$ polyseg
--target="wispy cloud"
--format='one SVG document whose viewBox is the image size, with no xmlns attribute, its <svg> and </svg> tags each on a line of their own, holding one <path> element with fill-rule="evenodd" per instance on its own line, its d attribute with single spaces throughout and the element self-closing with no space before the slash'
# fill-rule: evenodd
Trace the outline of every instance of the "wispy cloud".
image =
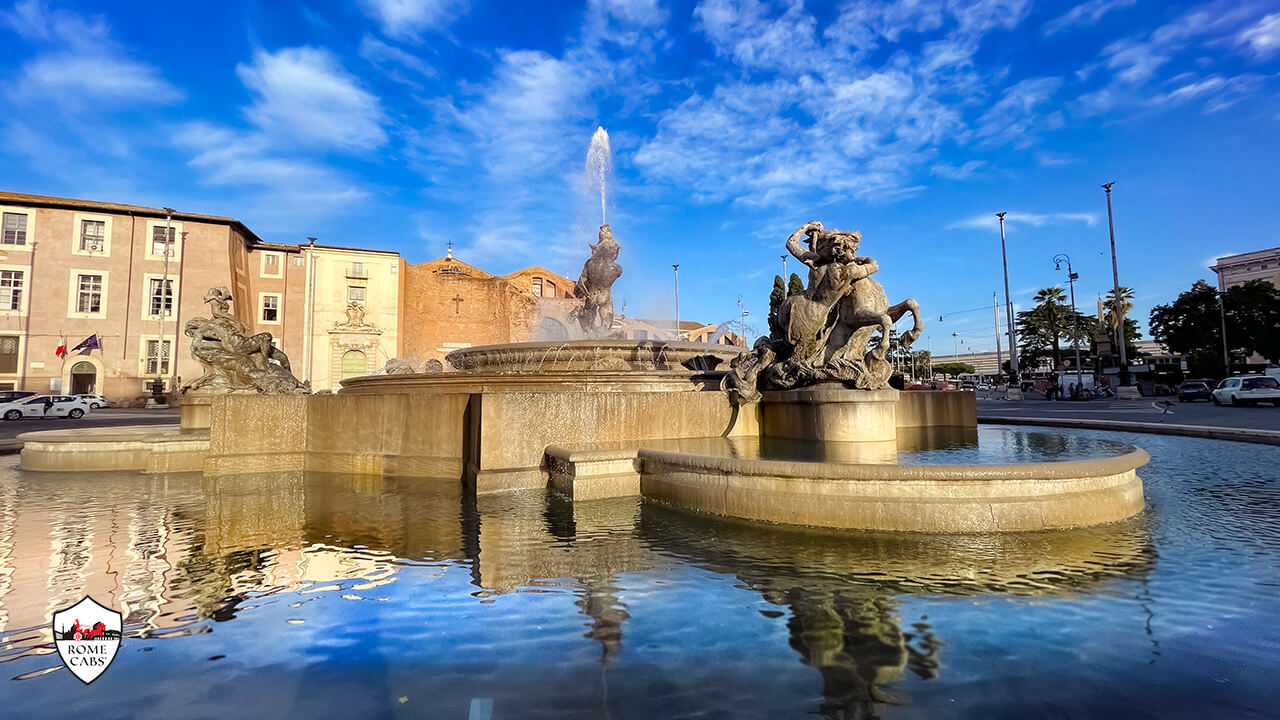
<svg viewBox="0 0 1280 720">
<path fill-rule="evenodd" d="M 1082 223 L 1088 226 L 1094 226 L 1098 221 L 1098 215 L 1091 213 L 1073 213 L 1069 212 L 1047 213 L 1035 213 L 1015 211 L 1009 211 L 1006 215 L 1004 224 L 1007 230 L 1021 226 L 1040 227 L 1052 224 Z M 987 230 L 999 227 L 999 221 L 994 213 L 983 213 L 950 223 L 945 229 L 978 229 Z"/>
<path fill-rule="evenodd" d="M 1239 43 L 1247 46 L 1257 58 L 1263 59 L 1268 58 L 1280 51 L 1280 13 L 1271 13 L 1262 18 L 1254 25 L 1241 32 L 1238 37 Z"/>
<path fill-rule="evenodd" d="M 183 99 L 183 92 L 165 80 L 156 66 L 131 58 L 113 38 L 105 20 L 100 17 L 85 17 L 67 11 L 50 9 L 42 2 L 29 0 L 16 4 L 11 12 L 0 14 L 0 21 L 41 51 L 22 66 L 13 93 L 20 101 L 52 103 L 67 109 L 115 107 L 137 104 L 165 104 Z"/>
<path fill-rule="evenodd" d="M 390 37 L 407 41 L 419 41 L 424 32 L 444 27 L 466 9 L 467 4 L 466 0 L 359 0 L 359 4 L 366 14 L 377 22 L 384 33 Z"/>
<path fill-rule="evenodd" d="M 1092 26 L 1097 24 L 1103 16 L 1113 11 L 1134 5 L 1137 0 L 1088 0 L 1077 5 L 1067 12 L 1048 22 L 1042 28 L 1042 35 L 1049 36 L 1067 30 L 1079 27 Z"/>
</svg>

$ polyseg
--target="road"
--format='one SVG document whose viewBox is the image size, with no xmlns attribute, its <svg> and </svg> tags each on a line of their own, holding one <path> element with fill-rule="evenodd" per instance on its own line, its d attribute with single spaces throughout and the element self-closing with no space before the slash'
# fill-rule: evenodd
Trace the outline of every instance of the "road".
<svg viewBox="0 0 1280 720">
<path fill-rule="evenodd" d="M 1178 403 L 1176 397 L 1144 398 L 1137 400 L 1048 401 L 1041 395 L 1028 395 L 1020 402 L 986 398 L 984 392 L 978 392 L 978 419 L 988 416 L 1107 421 L 1161 422 L 1162 412 L 1152 404 L 1172 401 L 1171 413 L 1164 415 L 1163 422 L 1172 424 L 1280 431 L 1280 408 L 1269 405 L 1254 407 L 1216 406 L 1209 402 Z"/>
<path fill-rule="evenodd" d="M 178 424 L 180 415 L 177 408 L 165 410 L 124 409 L 97 409 L 78 420 L 63 418 L 37 419 L 26 419 L 15 421 L 0 421 L 0 441 L 10 440 L 22 433 L 44 430 L 104 427 L 133 425 Z"/>
</svg>

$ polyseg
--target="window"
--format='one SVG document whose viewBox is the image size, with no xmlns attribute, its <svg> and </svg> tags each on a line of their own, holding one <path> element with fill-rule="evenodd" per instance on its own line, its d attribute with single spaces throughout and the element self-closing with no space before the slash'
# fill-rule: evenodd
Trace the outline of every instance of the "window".
<svg viewBox="0 0 1280 720">
<path fill-rule="evenodd" d="M 347 296 L 348 302 L 357 302 L 364 304 L 366 300 L 366 288 L 360 287 L 349 286 Z"/>
<path fill-rule="evenodd" d="M 149 280 L 149 309 L 148 314 L 153 317 L 166 316 L 171 316 L 173 309 L 173 295 L 172 280 L 153 278 Z"/>
<path fill-rule="evenodd" d="M 279 296 L 275 295 L 264 295 L 262 298 L 262 304 L 261 321 L 269 323 L 277 323 L 279 320 Z"/>
<path fill-rule="evenodd" d="M 90 252 L 101 252 L 105 247 L 105 221 L 99 220 L 86 220 L 81 220 L 80 250 Z"/>
<path fill-rule="evenodd" d="M 304 266 L 304 258 L 300 256 L 295 256 L 292 261 L 294 266 L 299 268 Z"/>
<path fill-rule="evenodd" d="M 18 373 L 18 365 L 19 337 L 10 335 L 0 336 L 0 373 Z"/>
<path fill-rule="evenodd" d="M 266 267 L 269 271 L 276 272 L 278 267 L 279 256 L 272 254 L 268 254 L 264 256 L 264 262 Z"/>
<path fill-rule="evenodd" d="M 26 245 L 28 215 L 22 213 L 13 213 L 5 212 L 3 215 L 3 234 L 2 243 L 9 245 Z"/>
<path fill-rule="evenodd" d="M 152 375 L 159 374 L 163 375 L 169 372 L 170 340 L 146 340 L 145 345 L 145 374 Z"/>
<path fill-rule="evenodd" d="M 348 277 L 355 278 L 367 278 L 366 271 L 363 262 L 354 262 L 350 264 L 348 272 Z"/>
<path fill-rule="evenodd" d="M 155 225 L 153 229 L 151 252 L 152 255 L 161 256 L 171 256 L 174 252 L 174 244 L 176 233 L 175 228 L 162 225 Z"/>
<path fill-rule="evenodd" d="M 641 340 L 648 340 L 648 335 L 647 331 L 643 330 L 634 330 L 632 339 Z"/>
<path fill-rule="evenodd" d="M 278 252 L 263 252 L 261 256 L 260 273 L 263 277 L 282 277 L 283 254 Z"/>
<path fill-rule="evenodd" d="M 100 313 L 103 287 L 103 276 L 94 274 L 82 274 L 78 276 L 76 311 L 80 313 Z"/>
<path fill-rule="evenodd" d="M 542 279 L 539 277 L 532 277 L 532 294 L 536 297 L 542 297 L 543 292 Z"/>
<path fill-rule="evenodd" d="M 19 310 L 21 306 L 21 299 L 24 276 L 23 271 L 11 270 L 0 271 L 0 310 Z"/>
<path fill-rule="evenodd" d="M 556 286 L 553 281 L 548 280 L 544 282 L 544 290 L 543 297 L 556 297 Z"/>
</svg>

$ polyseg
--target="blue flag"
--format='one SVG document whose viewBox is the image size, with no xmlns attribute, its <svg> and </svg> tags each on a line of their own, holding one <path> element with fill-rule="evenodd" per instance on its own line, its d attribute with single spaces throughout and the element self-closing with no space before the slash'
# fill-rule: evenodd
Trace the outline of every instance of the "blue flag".
<svg viewBox="0 0 1280 720">
<path fill-rule="evenodd" d="M 94 350 L 101 350 L 100 342 L 98 337 L 95 333 L 84 340 L 76 346 L 72 348 L 72 352 L 79 351 L 79 355 L 89 355 Z"/>
</svg>

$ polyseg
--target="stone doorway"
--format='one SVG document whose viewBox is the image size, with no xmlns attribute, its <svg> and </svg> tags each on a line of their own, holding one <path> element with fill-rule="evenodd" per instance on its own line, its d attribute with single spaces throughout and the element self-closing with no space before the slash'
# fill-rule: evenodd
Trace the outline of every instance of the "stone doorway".
<svg viewBox="0 0 1280 720">
<path fill-rule="evenodd" d="M 92 362 L 81 361 L 74 364 L 71 369 L 70 382 L 72 395 L 96 393 L 97 368 Z"/>
</svg>

